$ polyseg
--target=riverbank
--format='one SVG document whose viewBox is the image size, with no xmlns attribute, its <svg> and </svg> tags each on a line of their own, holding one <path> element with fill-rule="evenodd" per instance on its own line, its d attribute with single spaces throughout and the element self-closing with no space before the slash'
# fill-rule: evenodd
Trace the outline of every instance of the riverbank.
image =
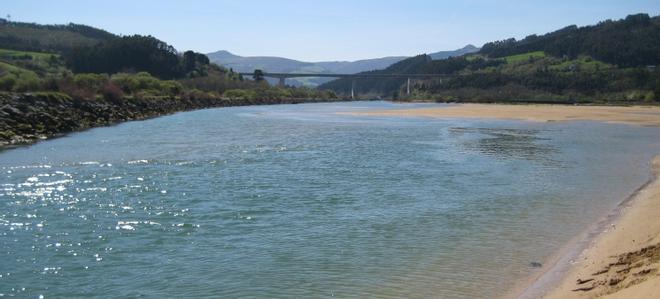
<svg viewBox="0 0 660 299">
<path fill-rule="evenodd" d="M 559 284 L 542 294 L 542 298 L 595 298 L 599 297 L 614 298 L 655 298 L 660 292 L 660 277 L 659 273 L 660 265 L 660 183 L 657 179 L 660 169 L 660 156 L 656 156 L 652 162 L 652 179 L 632 196 L 629 201 L 624 202 L 620 216 L 614 221 L 600 234 L 593 241 L 572 263 L 567 272 L 563 273 Z"/>
<path fill-rule="evenodd" d="M 220 107 L 254 105 L 289 104 L 309 102 L 324 102 L 328 99 L 309 99 L 281 98 L 263 99 L 256 101 L 237 99 L 209 97 L 135 97 L 127 98 L 116 101 L 109 101 L 102 98 L 91 100 L 73 98 L 65 94 L 52 92 L 42 93 L 8 93 L 0 94 L 0 149 L 12 146 L 27 144 L 68 133 L 95 127 L 104 126 L 126 121 L 146 119 L 182 111 Z"/>
<path fill-rule="evenodd" d="M 521 120 L 541 122 L 582 120 L 587 121 L 599 121 L 611 123 L 618 123 L 649 126 L 660 126 L 660 106 L 582 106 L 560 105 L 521 105 L 499 104 L 457 104 L 448 106 L 427 108 L 386 110 L 350 113 L 356 115 L 390 116 L 428 117 L 439 118 L 488 118 Z"/>
<path fill-rule="evenodd" d="M 589 233 L 583 236 L 582 246 L 575 246 L 583 252 L 563 251 L 566 255 L 553 259 L 556 264 L 528 285 L 513 292 L 512 297 L 533 298 L 593 298 L 597 297 L 618 298 L 652 298 L 660 292 L 660 182 L 656 179 L 660 170 L 660 156 L 656 156 L 651 163 L 652 179 L 622 203 L 620 210 L 612 214 L 602 223 L 597 226 L 598 234 Z M 359 115 L 428 117 L 441 118 L 483 118 L 512 119 L 541 122 L 583 120 L 646 126 L 660 126 L 660 107 L 561 106 L 551 105 L 509 105 L 463 104 L 453 106 L 415 109 L 387 110 L 354 113 Z"/>
</svg>

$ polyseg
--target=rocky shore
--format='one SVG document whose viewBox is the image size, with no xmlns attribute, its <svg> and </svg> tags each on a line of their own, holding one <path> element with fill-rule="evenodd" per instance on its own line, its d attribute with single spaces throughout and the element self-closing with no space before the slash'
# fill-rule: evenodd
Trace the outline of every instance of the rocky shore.
<svg viewBox="0 0 660 299">
<path fill-rule="evenodd" d="M 144 119 L 169 114 L 176 112 L 207 108 L 233 106 L 254 105 L 285 104 L 329 101 L 325 99 L 262 99 L 258 101 L 207 97 L 161 97 L 127 98 L 115 101 L 110 101 L 100 98 L 91 100 L 85 99 L 75 99 L 65 94 L 48 92 L 50 93 L 10 93 L 0 94 L 0 149 L 12 146 L 31 143 L 42 139 L 91 128 L 127 121 Z"/>
</svg>

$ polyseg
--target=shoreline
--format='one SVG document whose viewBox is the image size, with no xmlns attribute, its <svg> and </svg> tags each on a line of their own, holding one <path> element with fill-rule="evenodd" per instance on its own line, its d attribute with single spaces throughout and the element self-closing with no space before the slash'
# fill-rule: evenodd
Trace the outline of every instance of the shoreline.
<svg viewBox="0 0 660 299">
<path fill-rule="evenodd" d="M 345 99 L 303 99 L 295 98 L 265 99 L 257 101 L 223 98 L 212 98 L 151 97 L 128 99 L 117 101 L 76 99 L 61 93 L 30 93 L 16 94 L 6 93 L 0 95 L 0 151 L 30 145 L 40 141 L 63 136 L 72 133 L 84 131 L 93 128 L 117 125 L 124 122 L 145 120 L 175 113 L 202 109 L 256 105 L 298 104 L 305 103 L 336 102 L 343 101 Z"/>
<path fill-rule="evenodd" d="M 606 230 L 602 230 L 586 248 L 582 250 L 578 257 L 565 274 L 559 284 L 555 285 L 547 292 L 543 294 L 543 298 L 591 298 L 596 297 L 629 298 L 651 298 L 660 291 L 660 276 L 657 271 L 660 267 L 660 199 L 660 155 L 656 155 L 651 162 L 651 179 L 620 204 L 618 215 Z"/>
<path fill-rule="evenodd" d="M 348 115 L 369 116 L 390 116 L 413 117 L 446 118 L 482 118 L 516 120 L 539 122 L 582 121 L 599 121 L 609 123 L 649 126 L 660 126 L 660 106 L 592 106 L 570 105 L 534 104 L 468 104 L 448 104 L 441 107 L 398 109 L 343 113 Z"/>
<path fill-rule="evenodd" d="M 545 261 L 546 266 L 539 272 L 513 285 L 503 298 L 592 298 L 606 296 L 616 298 L 651 298 L 660 291 L 660 227 L 660 154 L 649 161 L 650 179 L 616 205 L 613 209 L 567 243 Z M 660 127 L 660 106 L 571 106 L 561 105 L 459 104 L 440 107 L 385 110 L 349 113 L 353 115 L 446 118 L 470 118 L 518 120 L 538 122 L 573 121 L 593 121 L 642 126 Z"/>
<path fill-rule="evenodd" d="M 620 228 L 640 223 L 631 214 L 639 214 L 644 211 L 641 203 L 660 205 L 660 154 L 652 158 L 649 164 L 649 179 L 625 198 L 613 209 L 595 223 L 573 238 L 555 254 L 546 261 L 549 265 L 545 269 L 519 284 L 502 298 L 592 298 L 597 297 L 620 296 L 618 292 L 633 287 L 642 289 L 643 294 L 652 294 L 656 291 L 660 291 L 660 276 L 652 276 L 658 270 L 637 276 L 635 281 L 628 281 L 621 287 L 617 284 L 627 279 L 616 282 L 619 278 L 612 280 L 615 284 L 610 286 L 610 280 L 585 278 L 594 274 L 619 262 L 618 258 L 623 256 L 632 255 L 650 246 L 658 246 L 660 239 L 660 225 L 656 223 L 657 229 L 647 230 L 640 233 L 647 233 L 655 236 L 645 242 L 638 242 L 634 245 L 624 244 L 604 245 L 602 240 L 608 238 L 625 239 L 628 232 L 624 233 Z M 660 269 L 660 260 L 645 263 L 638 267 L 645 267 L 649 269 Z M 653 284 L 652 291 L 648 291 L 648 284 L 639 285 L 650 280 Z M 593 248 L 606 247 L 605 249 L 594 253 Z M 638 294 L 633 298 L 651 298 Z M 584 271 L 598 267 L 599 270 Z M 660 215 L 659 211 L 654 215 Z"/>
</svg>

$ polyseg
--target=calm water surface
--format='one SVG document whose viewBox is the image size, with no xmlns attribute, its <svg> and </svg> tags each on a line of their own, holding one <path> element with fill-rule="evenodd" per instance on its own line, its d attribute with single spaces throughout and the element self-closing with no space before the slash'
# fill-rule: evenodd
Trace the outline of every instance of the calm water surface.
<svg viewBox="0 0 660 299">
<path fill-rule="evenodd" d="M 87 131 L 21 148 L 0 152 L 0 296 L 30 297 L 102 296 L 107 297 L 161 296 L 180 297 L 439 297 L 458 298 L 491 297 L 507 291 L 513 283 L 539 270 L 528 266 L 533 261 L 544 261 L 572 237 L 605 214 L 648 178 L 648 160 L 660 150 L 660 129 L 584 122 L 546 123 L 482 120 L 366 117 L 335 114 L 341 112 L 408 107 L 384 102 L 362 102 L 227 108 L 196 111 Z"/>
</svg>

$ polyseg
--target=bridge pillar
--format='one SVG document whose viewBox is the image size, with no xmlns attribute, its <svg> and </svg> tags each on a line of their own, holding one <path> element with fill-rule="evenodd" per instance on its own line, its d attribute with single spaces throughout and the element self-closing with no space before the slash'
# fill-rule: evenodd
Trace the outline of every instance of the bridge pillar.
<svg viewBox="0 0 660 299">
<path fill-rule="evenodd" d="M 284 77 L 279 77 L 279 79 L 278 86 L 281 87 L 285 87 L 285 82 L 286 78 Z"/>
<path fill-rule="evenodd" d="M 351 99 L 355 99 L 355 91 L 354 93 L 355 88 L 355 84 L 356 82 L 354 78 L 351 83 Z"/>
<path fill-rule="evenodd" d="M 409 95 L 410 95 L 410 85 L 411 81 L 410 78 L 407 78 L 407 87 L 406 94 Z"/>
</svg>

